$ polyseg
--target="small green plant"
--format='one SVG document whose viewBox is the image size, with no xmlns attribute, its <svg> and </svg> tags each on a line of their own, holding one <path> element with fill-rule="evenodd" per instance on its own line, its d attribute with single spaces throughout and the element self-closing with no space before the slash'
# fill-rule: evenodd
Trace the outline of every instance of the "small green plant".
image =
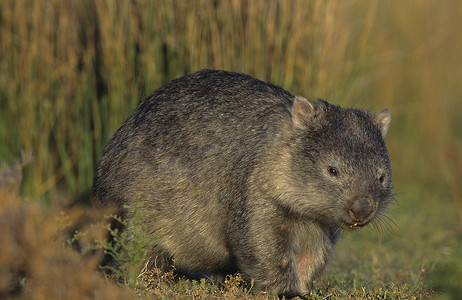
<svg viewBox="0 0 462 300">
<path fill-rule="evenodd" d="M 111 215 L 107 218 L 114 222 L 107 224 L 106 226 L 110 239 L 103 241 L 97 241 L 90 247 L 82 251 L 83 254 L 93 251 L 103 250 L 104 254 L 110 257 L 114 263 L 100 266 L 101 270 L 105 271 L 109 277 L 114 279 L 122 285 L 132 288 L 136 286 L 139 276 L 143 269 L 148 250 L 152 248 L 157 239 L 146 233 L 147 229 L 145 222 L 146 216 L 155 212 L 153 211 L 145 211 L 143 202 L 138 200 L 138 204 L 132 207 L 123 206 L 132 217 L 130 222 L 117 215 Z M 79 240 L 81 233 L 77 231 L 69 242 L 73 243 Z"/>
<path fill-rule="evenodd" d="M 148 250 L 152 248 L 157 239 L 146 233 L 147 231 L 145 221 L 147 214 L 155 212 L 145 212 L 143 203 L 139 200 L 138 204 L 133 207 L 123 206 L 133 218 L 128 222 L 120 217 L 113 215 L 111 218 L 120 224 L 125 230 L 121 231 L 117 228 L 112 228 L 108 225 L 109 233 L 113 241 L 103 244 L 104 253 L 111 256 L 118 266 L 102 266 L 102 270 L 107 270 L 114 274 L 117 280 L 131 287 L 135 286 L 140 273 L 143 268 Z"/>
</svg>

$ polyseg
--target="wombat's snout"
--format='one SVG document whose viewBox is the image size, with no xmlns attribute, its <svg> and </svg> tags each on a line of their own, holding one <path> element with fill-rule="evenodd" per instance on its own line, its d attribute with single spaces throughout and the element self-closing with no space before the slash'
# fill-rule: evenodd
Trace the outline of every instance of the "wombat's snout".
<svg viewBox="0 0 462 300">
<path fill-rule="evenodd" d="M 348 214 L 354 226 L 359 225 L 364 225 L 368 223 L 372 218 L 375 212 L 376 208 L 373 202 L 373 200 L 367 197 L 359 197 L 354 199 L 348 209 Z"/>
</svg>

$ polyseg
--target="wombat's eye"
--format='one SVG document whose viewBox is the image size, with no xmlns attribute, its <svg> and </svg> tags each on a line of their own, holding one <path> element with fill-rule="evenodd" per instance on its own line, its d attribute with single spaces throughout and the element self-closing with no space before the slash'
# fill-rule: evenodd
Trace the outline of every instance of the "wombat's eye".
<svg viewBox="0 0 462 300">
<path fill-rule="evenodd" d="M 384 174 L 383 170 L 379 170 L 377 176 L 378 179 L 381 184 L 383 184 L 385 181 L 385 172 Z"/>
<path fill-rule="evenodd" d="M 328 170 L 329 174 L 333 176 L 337 176 L 338 174 L 338 170 L 334 167 L 329 167 Z"/>
<path fill-rule="evenodd" d="M 385 177 L 385 175 L 380 175 L 379 180 L 380 183 L 384 183 Z"/>
</svg>

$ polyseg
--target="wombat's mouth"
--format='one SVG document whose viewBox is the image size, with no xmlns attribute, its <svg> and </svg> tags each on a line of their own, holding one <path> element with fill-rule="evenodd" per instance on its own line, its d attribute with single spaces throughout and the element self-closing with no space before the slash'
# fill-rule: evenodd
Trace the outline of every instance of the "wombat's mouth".
<svg viewBox="0 0 462 300">
<path fill-rule="evenodd" d="M 342 228 L 347 231 L 356 231 L 366 226 L 369 222 L 365 222 L 367 223 L 349 223 L 351 224 L 345 223 L 343 224 Z"/>
<path fill-rule="evenodd" d="M 350 216 L 346 217 L 343 218 L 341 228 L 347 231 L 356 231 L 366 226 L 374 219 L 375 215 L 375 211 L 372 213 L 366 218 L 362 220 L 355 219 Z"/>
</svg>

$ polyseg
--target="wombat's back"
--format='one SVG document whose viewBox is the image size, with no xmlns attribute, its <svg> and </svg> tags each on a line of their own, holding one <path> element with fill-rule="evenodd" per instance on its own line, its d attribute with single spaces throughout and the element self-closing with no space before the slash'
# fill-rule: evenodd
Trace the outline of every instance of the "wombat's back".
<svg viewBox="0 0 462 300">
<path fill-rule="evenodd" d="M 197 180 L 198 184 L 208 177 L 212 180 L 219 174 L 211 170 L 220 170 L 221 175 L 231 172 L 239 172 L 248 168 L 238 168 L 237 164 L 250 164 L 265 139 L 272 138 L 279 129 L 281 122 L 290 120 L 290 107 L 294 97 L 281 88 L 268 84 L 243 74 L 212 70 L 204 70 L 175 80 L 162 87 L 144 101 L 121 127 L 109 142 L 104 152 L 95 177 L 94 186 L 95 194 L 103 204 L 125 202 L 129 199 L 146 192 L 145 187 L 151 192 L 153 181 L 160 180 L 152 178 L 152 174 L 167 176 L 166 180 L 171 181 L 173 175 Z M 122 194 L 130 186 L 128 193 Z"/>
</svg>

